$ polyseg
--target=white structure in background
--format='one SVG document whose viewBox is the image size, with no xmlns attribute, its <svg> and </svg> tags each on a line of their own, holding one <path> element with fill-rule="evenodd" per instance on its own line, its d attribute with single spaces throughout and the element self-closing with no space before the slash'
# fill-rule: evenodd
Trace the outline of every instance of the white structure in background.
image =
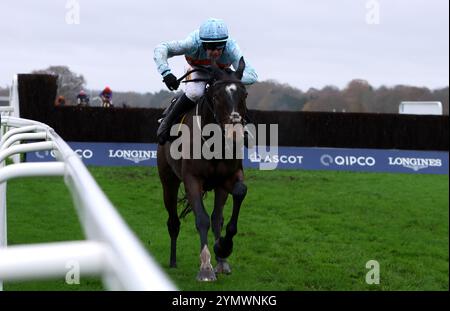
<svg viewBox="0 0 450 311">
<path fill-rule="evenodd" d="M 2 287 L 2 281 L 56 278 L 64 279 L 72 267 L 73 263 L 77 264 L 81 275 L 100 276 L 106 288 L 112 290 L 177 290 L 173 284 L 148 253 L 125 223 L 102 191 L 78 156 L 52 128 L 39 122 L 3 115 L 2 111 L 1 121 L 0 142 L 0 291 Z M 15 177 L 62 176 L 72 195 L 76 210 L 87 240 L 77 241 L 15 246 L 7 247 L 6 181 Z M 5 158 L 15 154 L 45 150 L 55 151 L 57 162 L 20 163 L 5 166 Z M 10 108 L 0 107 L 0 108 L 11 114 Z M 32 140 L 40 142 L 19 143 Z"/>
<path fill-rule="evenodd" d="M 443 115 L 442 103 L 438 101 L 402 101 L 399 106 L 399 113 L 402 114 L 428 115 Z"/>
</svg>

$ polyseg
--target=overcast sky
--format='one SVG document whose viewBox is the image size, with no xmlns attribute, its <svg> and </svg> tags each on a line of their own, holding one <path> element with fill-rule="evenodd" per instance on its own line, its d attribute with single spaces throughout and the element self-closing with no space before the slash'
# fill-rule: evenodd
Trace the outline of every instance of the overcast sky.
<svg viewBox="0 0 450 311">
<path fill-rule="evenodd" d="M 78 0 L 80 8 L 80 24 L 67 24 L 69 10 L 65 7 L 69 0 L 0 0 L 0 86 L 9 85 L 15 73 L 24 73 L 54 65 L 68 65 L 70 69 L 86 78 L 88 88 L 100 89 L 109 84 L 114 91 L 156 92 L 164 87 L 153 60 L 153 49 L 160 42 L 184 38 L 209 17 L 223 18 L 228 25 L 230 35 L 237 40 L 246 58 L 256 70 L 261 80 L 273 79 L 306 90 L 311 87 L 320 88 L 329 84 L 343 87 L 354 78 L 367 79 L 373 86 L 403 84 L 436 88 L 449 85 L 449 0 L 370 0 L 380 3 L 379 23 L 376 23 L 376 13 L 368 0 L 260 0 L 256 1 L 234 0 L 200 0 L 144 1 Z M 183 73 L 185 61 L 183 57 L 169 59 L 173 71 L 178 77 Z"/>
</svg>

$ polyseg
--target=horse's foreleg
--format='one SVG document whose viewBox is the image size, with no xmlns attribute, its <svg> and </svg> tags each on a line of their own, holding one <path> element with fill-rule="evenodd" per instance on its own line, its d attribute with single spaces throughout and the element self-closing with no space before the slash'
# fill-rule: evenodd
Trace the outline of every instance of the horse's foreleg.
<svg viewBox="0 0 450 311">
<path fill-rule="evenodd" d="M 221 258 L 225 258 L 229 257 L 232 252 L 233 246 L 233 238 L 237 233 L 237 224 L 241 205 L 245 197 L 247 192 L 247 188 L 243 181 L 243 176 L 241 171 L 240 176 L 234 184 L 231 193 L 233 197 L 233 206 L 232 215 L 227 225 L 225 237 L 221 238 L 216 242 L 214 250 L 217 256 Z"/>
<path fill-rule="evenodd" d="M 192 176 L 185 176 L 184 183 L 189 202 L 195 215 L 196 228 L 200 236 L 200 262 L 201 260 L 200 270 L 197 277 L 197 280 L 202 281 L 215 281 L 216 277 L 211 264 L 210 259 L 211 257 L 208 248 L 208 243 L 207 238 L 210 225 L 210 219 L 204 207 L 202 197 L 202 186 L 199 180 Z"/>
</svg>

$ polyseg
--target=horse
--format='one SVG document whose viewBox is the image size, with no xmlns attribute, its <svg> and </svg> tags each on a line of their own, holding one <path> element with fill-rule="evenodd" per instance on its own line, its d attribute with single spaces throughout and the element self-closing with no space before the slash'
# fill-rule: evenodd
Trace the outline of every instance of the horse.
<svg viewBox="0 0 450 311">
<path fill-rule="evenodd" d="M 163 145 L 158 145 L 157 154 L 157 163 L 160 180 L 162 184 L 164 204 L 168 214 L 167 226 L 171 240 L 169 265 L 172 269 L 177 266 L 176 251 L 177 238 L 180 230 L 180 218 L 177 212 L 178 192 L 181 182 L 183 182 L 188 203 L 195 216 L 195 223 L 200 239 L 200 268 L 196 278 L 200 281 L 213 281 L 217 279 L 216 274 L 231 274 L 231 268 L 227 260 L 233 250 L 233 238 L 237 233 L 237 225 L 240 209 L 247 192 L 247 187 L 244 183 L 244 176 L 242 160 L 237 157 L 225 159 L 221 158 L 205 159 L 202 155 L 200 159 L 185 158 L 175 159 L 171 156 L 170 147 L 172 142 L 168 141 Z M 223 71 L 213 64 L 211 68 L 212 79 L 207 83 L 204 96 L 197 102 L 197 106 L 188 112 L 184 118 L 186 126 L 192 131 L 196 126 L 201 127 L 200 123 L 194 122 L 194 116 L 201 116 L 202 123 L 206 124 L 211 123 L 217 124 L 223 130 L 229 124 L 243 124 L 246 111 L 246 104 L 247 90 L 241 81 L 245 65 L 242 57 L 236 71 L 229 70 Z M 220 236 L 224 222 L 223 209 L 229 195 L 233 197 L 233 207 L 231 217 L 226 227 L 225 236 Z M 210 219 L 203 203 L 203 194 L 214 189 L 214 208 Z M 214 270 L 211 263 L 211 254 L 208 247 L 208 232 L 211 225 L 215 237 L 214 250 L 217 265 Z M 236 133 L 233 137 L 233 143 L 244 137 Z M 192 151 L 192 138 L 189 143 Z M 203 139 L 202 144 L 207 142 Z"/>
</svg>

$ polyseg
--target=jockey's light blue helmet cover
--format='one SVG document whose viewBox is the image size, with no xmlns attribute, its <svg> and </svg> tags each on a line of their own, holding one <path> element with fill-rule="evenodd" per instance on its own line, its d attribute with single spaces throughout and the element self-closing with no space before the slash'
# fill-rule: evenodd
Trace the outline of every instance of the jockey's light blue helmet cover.
<svg viewBox="0 0 450 311">
<path fill-rule="evenodd" d="M 208 43 L 221 42 L 225 43 L 228 38 L 228 30 L 226 25 L 223 20 L 214 18 L 210 18 L 201 25 L 199 31 L 200 40 L 204 43 Z"/>
</svg>

